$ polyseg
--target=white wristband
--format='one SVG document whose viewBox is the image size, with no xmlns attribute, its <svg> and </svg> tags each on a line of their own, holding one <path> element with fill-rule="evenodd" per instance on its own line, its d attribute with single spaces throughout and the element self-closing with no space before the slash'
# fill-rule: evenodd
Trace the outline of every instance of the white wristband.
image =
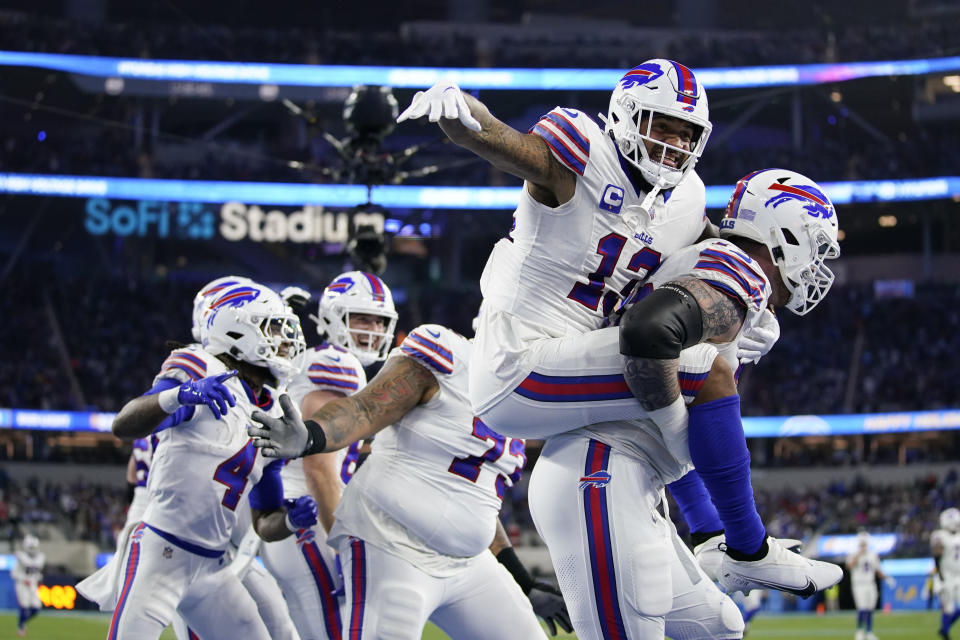
<svg viewBox="0 0 960 640">
<path fill-rule="evenodd" d="M 289 512 L 285 513 L 285 524 L 289 531 L 296 534 L 300 527 L 297 527 L 291 522 Z"/>
<path fill-rule="evenodd" d="M 178 409 L 181 405 L 178 399 L 179 387 L 172 387 L 157 394 L 158 403 L 161 409 L 167 414 L 171 414 Z"/>
<path fill-rule="evenodd" d="M 682 464 L 690 464 L 691 460 L 688 441 L 688 413 L 682 394 L 668 406 L 648 412 L 648 417 L 659 427 L 668 451 Z"/>
</svg>

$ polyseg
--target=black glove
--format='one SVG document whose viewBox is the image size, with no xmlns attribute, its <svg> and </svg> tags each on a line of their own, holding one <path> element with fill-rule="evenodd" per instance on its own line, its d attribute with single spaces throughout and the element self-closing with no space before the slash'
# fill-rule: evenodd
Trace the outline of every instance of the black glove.
<svg viewBox="0 0 960 640">
<path fill-rule="evenodd" d="M 547 624 L 551 635 L 556 635 L 558 624 L 564 631 L 570 633 L 573 629 L 562 594 L 557 588 L 546 582 L 534 580 L 520 561 L 512 547 L 506 547 L 497 554 L 497 560 L 509 571 L 530 601 L 536 615 L 544 620 Z"/>
<path fill-rule="evenodd" d="M 557 635 L 557 625 L 566 633 L 571 633 L 573 629 L 563 596 L 560 590 L 547 582 L 537 581 L 533 585 L 528 597 L 532 605 L 535 614 L 546 622 L 551 636 Z"/>
</svg>

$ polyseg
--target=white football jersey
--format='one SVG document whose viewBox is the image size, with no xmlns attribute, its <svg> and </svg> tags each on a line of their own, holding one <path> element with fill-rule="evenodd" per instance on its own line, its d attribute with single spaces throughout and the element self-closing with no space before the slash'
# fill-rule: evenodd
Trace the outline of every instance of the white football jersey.
<svg viewBox="0 0 960 640">
<path fill-rule="evenodd" d="M 523 441 L 498 435 L 472 415 L 467 394 L 467 378 L 473 346 L 469 340 L 445 327 L 429 324 L 415 328 L 389 356 L 414 358 L 435 376 L 440 388 L 430 401 L 409 411 L 400 421 L 378 433 L 370 454 L 346 489 L 335 514 L 336 520 L 329 543 L 334 544 L 344 536 L 355 536 L 429 566 L 431 554 L 464 559 L 475 556 L 491 545 L 504 491 L 518 480 L 526 460 Z"/>
<path fill-rule="evenodd" d="M 156 434 L 134 440 L 132 453 L 135 462 L 136 478 L 133 498 L 127 510 L 126 522 L 137 522 L 141 520 L 147 504 L 147 484 L 154 451 L 157 440 Z"/>
<path fill-rule="evenodd" d="M 313 391 L 333 391 L 347 396 L 352 395 L 364 387 L 367 382 L 365 371 L 357 358 L 347 350 L 341 347 L 325 343 L 307 351 L 303 370 L 290 383 L 287 392 L 299 410 L 305 397 Z M 309 494 L 303 469 L 302 459 L 295 459 L 287 462 L 282 472 L 285 498 L 295 498 Z M 343 449 L 336 452 L 340 473 L 341 482 L 345 485 L 351 478 L 355 471 L 360 448 L 364 442 L 360 440 Z M 306 420 L 310 416 L 303 416 Z"/>
<path fill-rule="evenodd" d="M 535 201 L 524 187 L 509 236 L 497 243 L 487 261 L 480 283 L 484 300 L 475 347 L 478 359 L 494 369 L 506 394 L 530 372 L 512 352 L 523 351 L 530 340 L 579 334 L 603 327 L 615 307 L 670 254 L 697 241 L 705 226 L 705 187 L 693 171 L 676 187 L 657 196 L 649 215 L 639 208 L 646 194 L 643 184 L 635 184 L 613 140 L 584 112 L 558 107 L 542 118 L 531 131 L 545 140 L 555 157 L 577 174 L 575 194 L 568 202 L 552 208 Z M 499 312 L 508 314 L 510 321 L 503 321 Z M 481 411 L 488 403 L 474 407 Z"/>
<path fill-rule="evenodd" d="M 208 550 L 225 550 L 237 521 L 237 509 L 248 497 L 250 488 L 260 482 L 264 465 L 270 462 L 261 456 L 246 432 L 252 411 L 260 411 L 275 417 L 282 417 L 282 411 L 274 400 L 272 390 L 265 387 L 259 399 L 254 397 L 249 387 L 235 376 L 223 382 L 236 398 L 236 406 L 218 420 L 206 405 L 195 406 L 181 424 L 160 432 L 148 480 L 148 504 L 142 520 L 150 525 Z M 197 346 L 171 351 L 156 378 L 173 378 L 181 382 L 226 372 L 228 368 L 217 358 Z"/>
<path fill-rule="evenodd" d="M 960 532 L 955 533 L 942 529 L 937 529 L 931 535 L 931 543 L 938 540 L 942 547 L 942 551 L 940 557 L 940 572 L 944 579 L 955 579 L 960 578 Z"/>
<path fill-rule="evenodd" d="M 771 291 L 771 285 L 759 264 L 731 242 L 721 239 L 709 239 L 677 251 L 649 279 L 626 304 L 639 300 L 650 291 L 672 281 L 687 277 L 698 278 L 726 295 L 742 302 L 746 308 L 746 318 L 738 335 L 731 342 L 715 345 L 734 370 L 740 365 L 736 357 L 737 342 L 745 329 L 759 321 L 762 312 L 767 308 Z"/>
<path fill-rule="evenodd" d="M 625 306 L 637 302 L 654 289 L 667 283 L 686 277 L 698 278 L 727 295 L 742 301 L 747 309 L 744 328 L 758 320 L 768 301 L 770 285 L 758 263 L 747 256 L 731 242 L 719 239 L 709 239 L 681 249 L 669 257 L 657 271 L 625 301 Z M 594 438 L 650 464 L 665 484 L 682 477 L 691 467 L 680 463 L 668 452 L 659 429 L 650 420 L 602 423 L 583 428 Z M 736 357 L 738 335 L 733 341 L 716 345 L 703 343 L 681 351 L 678 374 L 681 391 L 686 403 L 691 403 L 707 378 L 718 353 L 726 358 L 735 370 L 738 365 Z"/>
<path fill-rule="evenodd" d="M 23 550 L 15 550 L 16 565 L 11 572 L 11 577 L 17 582 L 35 591 L 42 576 L 45 563 L 45 554 L 39 551 L 30 552 Z"/>
<path fill-rule="evenodd" d="M 856 563 L 849 569 L 853 586 L 875 584 L 876 573 L 880 568 L 880 560 L 878 555 L 872 551 L 868 551 L 859 555 Z M 857 554 L 850 554 L 847 559 L 848 567 Z"/>
</svg>

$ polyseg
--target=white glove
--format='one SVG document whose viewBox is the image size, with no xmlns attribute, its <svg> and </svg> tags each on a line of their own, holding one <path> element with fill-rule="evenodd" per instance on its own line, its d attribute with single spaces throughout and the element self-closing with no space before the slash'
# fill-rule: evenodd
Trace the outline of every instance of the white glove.
<svg viewBox="0 0 960 640">
<path fill-rule="evenodd" d="M 764 355 L 769 352 L 780 336 L 780 326 L 774 314 L 768 308 L 761 315 L 758 321 L 746 328 L 738 343 L 737 358 L 743 363 L 757 362 Z"/>
<path fill-rule="evenodd" d="M 896 587 L 897 581 L 891 576 L 887 576 L 885 579 L 885 583 L 890 589 L 894 589 Z"/>
<path fill-rule="evenodd" d="M 280 292 L 281 299 L 287 304 L 291 306 L 301 306 L 310 300 L 311 296 L 310 292 L 298 286 L 288 286 L 283 289 Z"/>
<path fill-rule="evenodd" d="M 416 119 L 428 114 L 429 122 L 438 122 L 440 118 L 457 119 L 467 128 L 479 132 L 482 128 L 480 123 L 473 116 L 459 87 L 448 80 L 440 80 L 426 91 L 417 92 L 414 96 L 410 105 L 397 119 L 398 123 L 408 119 Z"/>
</svg>

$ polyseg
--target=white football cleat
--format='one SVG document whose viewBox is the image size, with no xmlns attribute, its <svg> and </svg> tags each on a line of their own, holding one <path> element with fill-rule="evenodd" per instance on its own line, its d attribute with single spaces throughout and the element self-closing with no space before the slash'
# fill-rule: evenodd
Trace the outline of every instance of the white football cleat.
<svg viewBox="0 0 960 640">
<path fill-rule="evenodd" d="M 715 582 L 718 581 L 721 564 L 725 555 L 725 535 L 720 533 L 695 546 L 693 550 L 694 555 L 697 562 L 708 578 Z"/>
<path fill-rule="evenodd" d="M 724 533 L 720 533 L 695 546 L 693 550 L 694 555 L 700 567 L 708 577 L 715 582 L 719 581 L 720 569 L 726 551 L 726 539 Z M 778 538 L 778 542 L 789 551 L 799 552 L 802 545 L 802 541 L 795 539 Z"/>
<path fill-rule="evenodd" d="M 837 583 L 842 579 L 843 571 L 838 565 L 806 558 L 787 549 L 783 543 L 772 537 L 767 537 L 768 553 L 762 559 L 751 561 L 739 561 L 725 554 L 722 560 L 718 580 L 722 589 L 728 593 L 739 591 L 746 593 L 753 589 L 774 589 L 806 598 Z"/>
</svg>

